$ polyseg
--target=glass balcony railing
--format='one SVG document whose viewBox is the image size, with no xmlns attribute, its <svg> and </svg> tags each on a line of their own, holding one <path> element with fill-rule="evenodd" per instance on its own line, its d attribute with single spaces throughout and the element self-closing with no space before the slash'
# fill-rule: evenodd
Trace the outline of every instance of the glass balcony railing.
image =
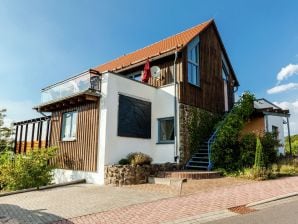
<svg viewBox="0 0 298 224">
<path fill-rule="evenodd" d="M 100 89 L 101 85 L 100 80 L 100 76 L 98 72 L 93 70 L 88 71 L 81 74 L 71 78 L 42 89 L 41 94 L 41 100 L 42 104 L 47 103 L 53 101 L 57 101 L 64 98 L 71 97 L 72 95 L 76 95 L 80 93 L 86 92 L 88 90 L 92 90 L 96 93 L 100 93 Z"/>
</svg>

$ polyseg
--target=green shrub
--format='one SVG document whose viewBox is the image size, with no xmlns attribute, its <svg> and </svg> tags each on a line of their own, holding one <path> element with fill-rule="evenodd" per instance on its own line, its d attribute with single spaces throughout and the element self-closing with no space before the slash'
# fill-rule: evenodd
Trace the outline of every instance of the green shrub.
<svg viewBox="0 0 298 224">
<path fill-rule="evenodd" d="M 255 157 L 254 168 L 257 169 L 263 168 L 264 166 L 263 150 L 263 146 L 262 145 L 259 137 L 257 137 L 256 142 L 256 150 Z"/>
<path fill-rule="evenodd" d="M 0 158 L 0 183 L 1 187 L 7 190 L 15 190 L 24 189 L 34 187 L 40 188 L 38 187 L 42 186 L 47 185 L 51 183 L 53 176 L 53 172 L 54 167 L 49 162 L 56 154 L 57 148 L 49 148 L 47 149 L 34 149 L 29 151 L 25 154 L 14 154 L 10 152 L 5 152 L 1 153 Z"/>
<path fill-rule="evenodd" d="M 265 180 L 271 178 L 275 177 L 274 176 L 271 169 L 268 169 L 264 167 L 255 167 L 251 168 L 245 168 L 240 176 L 248 179 L 257 180 Z"/>
<path fill-rule="evenodd" d="M 151 164 L 152 160 L 152 158 L 148 155 L 140 152 L 136 152 L 134 153 L 130 153 L 127 157 L 128 160 L 131 165 L 140 165 Z"/>
<path fill-rule="evenodd" d="M 233 108 L 223 121 L 218 124 L 219 130 L 218 128 L 217 136 L 212 146 L 211 158 L 215 168 L 223 168 L 228 171 L 233 171 L 241 169 L 240 152 L 240 143 L 239 141 L 240 137 L 240 133 L 245 123 L 254 111 L 253 102 L 255 98 L 253 94 L 246 92 L 241 97 L 239 101 Z"/>
<path fill-rule="evenodd" d="M 279 173 L 282 175 L 297 175 L 298 173 L 298 167 L 296 167 L 292 165 L 288 164 L 289 165 L 281 165 L 279 169 Z"/>
<path fill-rule="evenodd" d="M 126 165 L 130 164 L 130 161 L 128 159 L 124 158 L 118 161 L 120 162 L 117 162 L 121 165 Z"/>
<path fill-rule="evenodd" d="M 263 148 L 263 158 L 264 166 L 268 167 L 272 164 L 277 162 L 278 157 L 277 152 L 278 154 L 278 148 L 280 145 L 279 141 L 277 138 L 276 133 L 273 133 L 267 132 L 261 137 L 261 141 Z"/>
<path fill-rule="evenodd" d="M 298 136 L 297 134 L 292 136 L 291 137 L 291 150 L 293 155 L 297 155 L 298 157 Z M 285 145 L 286 153 L 289 154 L 290 154 L 289 139 L 288 135 L 285 139 Z"/>
<path fill-rule="evenodd" d="M 256 136 L 254 133 L 251 133 L 243 135 L 240 141 L 240 159 L 241 167 L 252 167 L 254 164 L 255 159 L 256 143 Z"/>
<path fill-rule="evenodd" d="M 209 137 L 213 130 L 220 117 L 209 112 L 203 110 L 199 110 L 195 108 L 193 108 L 190 112 L 190 118 L 188 124 L 189 142 L 190 154 L 193 154 L 205 140 Z"/>
</svg>

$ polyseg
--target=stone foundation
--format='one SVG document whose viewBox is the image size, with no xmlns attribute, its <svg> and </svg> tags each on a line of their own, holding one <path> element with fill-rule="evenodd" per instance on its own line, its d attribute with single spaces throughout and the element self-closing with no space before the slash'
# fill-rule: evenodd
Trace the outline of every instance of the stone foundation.
<svg viewBox="0 0 298 224">
<path fill-rule="evenodd" d="M 215 116 L 214 114 L 205 110 L 192 106 L 180 103 L 179 106 L 179 137 L 180 143 L 179 141 L 180 162 L 181 164 L 185 164 L 189 159 L 191 156 L 191 152 L 189 140 L 189 124 L 192 114 L 193 111 L 196 110 L 199 112 L 202 111 L 207 112 L 211 116 Z"/>
<path fill-rule="evenodd" d="M 175 171 L 180 169 L 180 166 L 176 164 L 170 163 L 166 163 L 164 164 L 141 165 L 111 165 L 105 166 L 105 184 L 108 185 L 119 186 L 126 185 L 143 184 L 148 182 L 148 177 L 151 176 L 158 177 L 164 176 L 164 172 L 167 171 Z"/>
</svg>

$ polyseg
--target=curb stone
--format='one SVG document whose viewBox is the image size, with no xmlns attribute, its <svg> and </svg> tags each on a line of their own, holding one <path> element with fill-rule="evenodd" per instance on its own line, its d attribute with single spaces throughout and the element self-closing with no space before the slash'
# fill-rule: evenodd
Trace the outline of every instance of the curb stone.
<svg viewBox="0 0 298 224">
<path fill-rule="evenodd" d="M 60 187 L 71 185 L 83 183 L 86 183 L 86 181 L 85 179 L 81 179 L 81 180 L 72 181 L 64 183 L 57 184 L 53 184 L 46 186 L 39 187 L 39 189 L 35 188 L 32 188 L 20 190 L 9 192 L 0 193 L 0 197 L 2 197 L 17 194 L 30 192 L 35 191 L 39 191 L 49 189 Z"/>
<path fill-rule="evenodd" d="M 291 197 L 298 196 L 298 192 L 294 192 L 292 193 L 291 193 L 283 195 L 278 196 L 263 200 L 251 203 L 246 205 L 246 207 L 250 207 L 257 206 L 263 204 L 268 203 L 279 200 L 284 199 Z"/>
</svg>

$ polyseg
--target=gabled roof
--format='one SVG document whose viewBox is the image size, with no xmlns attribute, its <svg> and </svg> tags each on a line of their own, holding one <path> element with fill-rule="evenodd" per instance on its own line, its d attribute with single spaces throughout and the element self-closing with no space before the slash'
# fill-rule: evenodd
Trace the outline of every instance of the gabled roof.
<svg viewBox="0 0 298 224">
<path fill-rule="evenodd" d="M 263 98 L 262 98 L 254 101 L 254 104 L 255 112 L 264 114 L 269 113 L 273 115 L 276 114 L 277 116 L 281 116 L 281 115 L 286 117 L 290 116 L 289 111 L 290 110 L 284 110 L 278 106 L 271 102 Z"/>
<path fill-rule="evenodd" d="M 94 69 L 100 72 L 111 71 L 115 71 L 120 70 L 132 65 L 139 63 L 148 59 L 158 57 L 163 55 L 166 56 L 170 52 L 183 48 L 185 46 L 194 38 L 208 26 L 213 22 L 213 20 L 209 20 L 175 35 L 169 37 L 160 41 L 138 50 L 128 54 L 122 56 L 114 60 L 110 61 L 95 68 Z"/>
</svg>

